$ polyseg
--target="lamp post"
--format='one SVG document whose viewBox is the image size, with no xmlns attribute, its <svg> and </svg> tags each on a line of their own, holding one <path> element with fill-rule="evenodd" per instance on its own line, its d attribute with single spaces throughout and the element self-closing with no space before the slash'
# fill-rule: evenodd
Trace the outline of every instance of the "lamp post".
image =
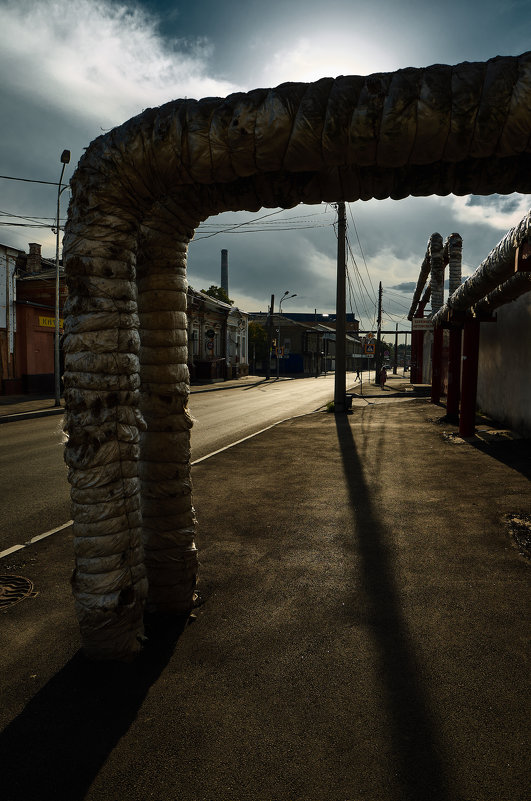
<svg viewBox="0 0 531 801">
<path fill-rule="evenodd" d="M 279 349 L 281 347 L 280 342 L 280 321 L 282 301 L 296 297 L 296 293 L 289 295 L 289 290 L 286 290 L 279 302 L 279 319 L 277 331 L 277 348 Z M 279 377 L 279 359 L 278 350 L 277 351 L 277 380 Z"/>
<path fill-rule="evenodd" d="M 60 335 L 59 316 L 59 291 L 60 287 L 59 268 L 59 250 L 60 228 L 60 196 L 62 192 L 67 186 L 62 187 L 62 180 L 66 164 L 70 162 L 70 150 L 64 150 L 61 155 L 62 168 L 58 186 L 57 205 L 56 228 L 56 250 L 55 269 L 56 275 L 55 298 L 55 331 L 54 354 L 54 372 L 55 394 L 55 406 L 60 407 L 60 375 L 59 352 Z"/>
</svg>

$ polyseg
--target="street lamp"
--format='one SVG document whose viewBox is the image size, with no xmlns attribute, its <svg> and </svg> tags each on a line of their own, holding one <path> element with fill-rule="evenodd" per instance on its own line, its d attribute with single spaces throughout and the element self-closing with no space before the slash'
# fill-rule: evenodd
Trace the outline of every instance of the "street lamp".
<svg viewBox="0 0 531 801">
<path fill-rule="evenodd" d="M 296 293 L 290 295 L 288 290 L 286 290 L 281 298 L 279 302 L 279 319 L 277 331 L 277 348 L 280 348 L 280 322 L 281 310 L 282 302 L 297 296 Z M 278 349 L 277 352 L 277 380 L 279 377 L 279 360 Z"/>
<path fill-rule="evenodd" d="M 60 375 L 59 352 L 60 335 L 59 316 L 59 290 L 60 286 L 59 269 L 59 250 L 60 228 L 60 195 L 68 186 L 61 187 L 66 164 L 70 162 L 70 150 L 64 150 L 61 155 L 62 169 L 58 186 L 57 205 L 56 228 L 56 251 L 55 268 L 56 276 L 55 299 L 55 332 L 54 355 L 55 407 L 60 407 Z"/>
</svg>

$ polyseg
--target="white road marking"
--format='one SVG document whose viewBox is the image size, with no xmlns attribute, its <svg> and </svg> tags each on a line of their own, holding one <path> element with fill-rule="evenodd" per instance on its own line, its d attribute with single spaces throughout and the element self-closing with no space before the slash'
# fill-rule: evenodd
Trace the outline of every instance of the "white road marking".
<svg viewBox="0 0 531 801">
<path fill-rule="evenodd" d="M 5 557 L 26 547 L 52 535 L 68 527 L 73 524 L 73 520 L 70 520 L 65 523 L 42 534 L 35 536 L 23 544 L 15 545 L 5 550 L 0 552 L 0 559 Z"/>
<path fill-rule="evenodd" d="M 243 438 L 231 443 L 226 446 L 197 459 L 191 462 L 191 466 L 195 466 L 203 461 L 265 432 L 285 422 L 314 413 L 313 412 L 296 415 L 277 421 L 270 425 Z M 5 550 L 0 552 L 0 559 L 20 550 L 68 527 L 73 524 L 73 520 L 70 520 L 65 523 L 53 529 L 32 538 L 23 544 L 15 545 Z M 319 407 L 317 412 L 324 407 Z"/>
<path fill-rule="evenodd" d="M 306 414 L 301 414 L 280 420 L 266 427 L 232 443 L 191 462 L 192 467 L 200 463 L 205 460 L 210 458 L 235 446 L 259 435 L 283 423 L 296 418 L 306 416 Z"/>
</svg>

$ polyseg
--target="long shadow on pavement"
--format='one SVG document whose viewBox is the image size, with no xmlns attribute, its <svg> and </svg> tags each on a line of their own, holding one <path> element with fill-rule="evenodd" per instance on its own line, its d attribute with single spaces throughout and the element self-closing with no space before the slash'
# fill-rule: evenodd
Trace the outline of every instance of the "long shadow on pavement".
<svg viewBox="0 0 531 801">
<path fill-rule="evenodd" d="M 158 678 L 167 664 L 186 623 L 180 618 L 172 628 L 163 622 L 147 649 L 131 664 L 89 662 L 80 651 L 33 697 L 24 710 L 0 735 L 0 752 L 3 766 L 0 784 L 2 801 L 55 800 L 81 801 L 114 747 L 133 722 L 150 688 Z M 112 790 L 109 797 L 115 797 Z"/>
<path fill-rule="evenodd" d="M 364 478 L 362 466 L 347 415 L 335 415 L 337 434 L 352 507 L 355 511 L 357 545 L 361 558 L 361 570 L 364 587 L 370 605 L 372 634 L 379 652 L 382 681 L 382 697 L 386 705 L 388 722 L 398 773 L 398 779 L 403 788 L 404 797 L 411 801 L 448 801 L 452 797 L 449 790 L 449 780 L 442 760 L 442 748 L 438 739 L 405 621 L 401 612 L 399 594 L 395 580 L 391 556 L 385 541 L 385 532 L 371 501 L 371 491 Z"/>
</svg>

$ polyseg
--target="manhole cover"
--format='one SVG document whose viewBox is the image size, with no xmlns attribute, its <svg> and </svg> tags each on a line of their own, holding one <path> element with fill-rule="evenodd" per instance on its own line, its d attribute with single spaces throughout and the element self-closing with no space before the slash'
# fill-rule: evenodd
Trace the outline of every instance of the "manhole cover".
<svg viewBox="0 0 531 801">
<path fill-rule="evenodd" d="M 28 579 L 20 576 L 8 575 L 0 575 L 0 610 L 15 604 L 27 597 L 31 596 L 33 592 L 33 583 Z"/>
</svg>

